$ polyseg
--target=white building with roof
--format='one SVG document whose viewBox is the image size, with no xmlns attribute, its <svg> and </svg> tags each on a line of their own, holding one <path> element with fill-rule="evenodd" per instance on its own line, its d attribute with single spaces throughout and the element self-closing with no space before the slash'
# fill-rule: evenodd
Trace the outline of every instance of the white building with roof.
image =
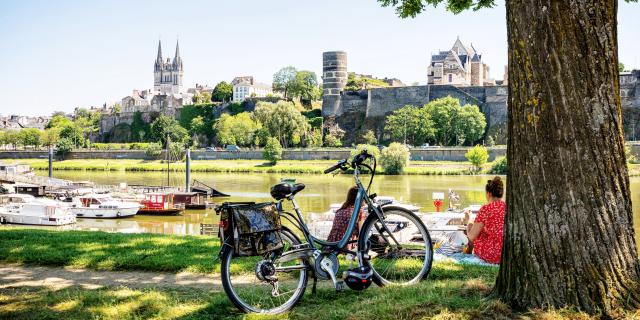
<svg viewBox="0 0 640 320">
<path fill-rule="evenodd" d="M 253 76 L 243 76 L 234 78 L 231 83 L 233 87 L 233 102 L 240 102 L 244 101 L 247 97 L 266 97 L 273 94 L 272 87 L 269 85 L 255 82 Z"/>
</svg>

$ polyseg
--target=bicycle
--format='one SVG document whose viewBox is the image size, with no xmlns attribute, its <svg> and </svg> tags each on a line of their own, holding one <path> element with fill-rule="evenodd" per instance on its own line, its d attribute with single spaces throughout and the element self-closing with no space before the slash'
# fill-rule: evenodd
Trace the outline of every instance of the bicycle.
<svg viewBox="0 0 640 320">
<path fill-rule="evenodd" d="M 221 232 L 222 248 L 220 253 L 221 265 L 221 278 L 224 290 L 231 301 L 239 310 L 249 313 L 277 314 L 291 309 L 304 295 L 310 275 L 313 279 L 313 293 L 318 280 L 330 280 L 337 292 L 344 290 L 346 286 L 356 290 L 364 290 L 373 282 L 380 286 L 394 285 L 405 286 L 417 283 L 429 274 L 433 257 L 433 248 L 429 233 L 422 221 L 414 212 L 392 204 L 374 201 L 376 195 L 369 192 L 377 165 L 376 159 L 365 151 L 354 157 L 350 163 L 345 159 L 325 170 L 324 174 L 352 169 L 358 191 L 354 210 L 343 238 L 337 242 L 330 242 L 314 237 L 305 223 L 302 212 L 295 200 L 295 195 L 305 188 L 304 184 L 280 183 L 271 188 L 271 193 L 276 201 L 275 206 L 278 215 L 289 223 L 291 227 L 283 226 L 279 230 L 283 245 L 277 249 L 257 256 L 240 256 L 234 253 L 233 234 Z M 344 271 L 342 279 L 338 278 L 340 264 L 339 253 L 355 256 L 358 266 Z M 357 219 L 364 202 L 368 214 L 359 230 L 357 240 L 350 240 L 352 233 L 357 227 Z M 363 169 L 367 169 L 371 176 L 366 189 L 359 177 Z M 293 205 L 294 213 L 285 211 L 282 204 L 286 199 Z M 349 250 L 347 245 L 357 243 L 357 251 Z M 221 228 L 228 228 L 228 223 L 221 220 Z M 227 206 L 244 205 L 248 203 L 228 203 Z M 294 230 L 304 238 L 302 242 Z M 373 167 L 367 164 L 367 160 L 373 163 Z"/>
</svg>

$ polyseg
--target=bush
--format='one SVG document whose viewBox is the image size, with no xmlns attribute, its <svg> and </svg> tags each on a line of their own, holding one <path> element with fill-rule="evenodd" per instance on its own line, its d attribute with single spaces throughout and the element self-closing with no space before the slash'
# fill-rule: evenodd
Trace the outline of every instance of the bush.
<svg viewBox="0 0 640 320">
<path fill-rule="evenodd" d="M 327 147 L 340 147 L 342 146 L 342 142 L 340 138 L 336 135 L 332 134 L 327 134 L 325 137 L 324 141 L 324 145 Z"/>
<path fill-rule="evenodd" d="M 633 164 L 638 163 L 638 160 L 634 154 L 632 153 L 631 148 L 629 145 L 625 145 L 624 149 L 625 151 L 625 157 L 628 164 Z"/>
<path fill-rule="evenodd" d="M 160 144 L 158 143 L 149 143 L 146 148 L 145 151 L 145 155 L 149 157 L 157 157 L 161 154 L 162 148 Z"/>
<path fill-rule="evenodd" d="M 374 145 L 378 143 L 378 141 L 373 131 L 371 130 L 367 130 L 366 132 L 362 134 L 361 139 L 361 141 L 365 144 Z"/>
<path fill-rule="evenodd" d="M 506 157 L 500 157 L 494 161 L 490 170 L 489 171 L 490 174 L 507 174 L 507 161 Z"/>
<path fill-rule="evenodd" d="M 73 150 L 75 146 L 75 143 L 69 138 L 63 138 L 61 139 L 60 139 L 56 146 L 56 154 L 62 157 L 63 157 L 69 152 Z"/>
<path fill-rule="evenodd" d="M 269 137 L 266 144 L 264 149 L 263 154 L 264 159 L 269 161 L 273 164 L 276 164 L 278 160 L 281 160 L 282 156 L 282 148 L 280 143 L 277 138 L 271 137 Z"/>
<path fill-rule="evenodd" d="M 383 168 L 385 173 L 390 174 L 398 174 L 402 173 L 405 167 L 408 166 L 410 153 L 407 147 L 399 143 L 391 143 L 388 147 L 382 150 L 380 158 L 380 162 Z"/>
<path fill-rule="evenodd" d="M 481 171 L 482 167 L 487 161 L 489 157 L 488 151 L 484 146 L 477 145 L 469 150 L 465 155 L 468 161 L 472 163 L 476 172 Z"/>
</svg>

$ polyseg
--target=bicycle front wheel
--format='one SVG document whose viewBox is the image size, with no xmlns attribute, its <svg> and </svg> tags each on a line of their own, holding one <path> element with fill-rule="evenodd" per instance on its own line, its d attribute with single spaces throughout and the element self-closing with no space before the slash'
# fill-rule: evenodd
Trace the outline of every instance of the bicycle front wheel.
<svg viewBox="0 0 640 320">
<path fill-rule="evenodd" d="M 373 281 L 380 286 L 393 285 L 412 285 L 426 277 L 430 271 L 433 258 L 433 249 L 430 236 L 426 227 L 417 215 L 410 211 L 399 207 L 388 207 L 382 209 L 384 213 L 384 221 L 380 220 L 376 214 L 370 214 L 363 224 L 358 241 L 358 248 L 369 256 L 369 260 L 365 260 L 364 264 L 373 268 Z"/>
<path fill-rule="evenodd" d="M 225 293 L 236 307 L 242 311 L 248 313 L 276 314 L 288 311 L 302 298 L 306 288 L 308 277 L 305 261 L 299 259 L 281 264 L 273 263 L 278 257 L 273 253 L 264 256 L 234 257 L 234 251 L 232 247 L 226 247 L 221 259 L 221 279 Z M 291 251 L 293 245 L 301 244 L 299 240 L 289 229 L 283 229 L 281 233 L 285 246 L 282 252 Z"/>
</svg>

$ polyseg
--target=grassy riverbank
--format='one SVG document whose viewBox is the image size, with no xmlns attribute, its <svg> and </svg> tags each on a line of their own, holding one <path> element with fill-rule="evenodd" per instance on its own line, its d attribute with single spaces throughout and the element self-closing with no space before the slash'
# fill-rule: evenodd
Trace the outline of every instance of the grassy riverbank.
<svg viewBox="0 0 640 320">
<path fill-rule="evenodd" d="M 125 286 L 91 289 L 80 283 L 72 283 L 64 289 L 54 290 L 41 284 L 0 289 L 0 318 L 23 319 L 227 319 L 466 319 L 505 319 L 518 318 L 541 319 L 589 319 L 584 315 L 570 310 L 546 311 L 535 310 L 523 313 L 516 313 L 500 302 L 485 298 L 495 280 L 497 269 L 490 267 L 435 263 L 429 278 L 418 285 L 406 288 L 374 287 L 362 292 L 349 291 L 337 293 L 323 285 L 314 296 L 309 291 L 291 313 L 273 317 L 247 316 L 238 313 L 219 289 L 206 290 L 190 288 L 158 288 L 136 289 Z M 53 231 L 30 229 L 0 229 L 0 262 L 33 265 L 65 266 L 105 270 L 127 270 L 210 273 L 217 273 L 219 266 L 212 260 L 218 248 L 217 239 L 205 237 L 138 234 L 112 234 L 101 232 Z M 640 318 L 640 313 L 621 315 L 627 318 Z"/>
<path fill-rule="evenodd" d="M 248 173 L 306 173 L 321 174 L 327 168 L 335 164 L 336 160 L 283 160 L 274 165 L 266 163 L 262 160 L 193 160 L 191 166 L 192 172 Z M 53 169 L 58 170 L 81 171 L 167 171 L 167 164 L 158 160 L 153 161 L 121 159 L 84 159 L 82 160 L 67 160 L 54 162 Z M 472 164 L 465 162 L 440 161 L 412 161 L 404 174 L 421 175 L 457 175 L 468 174 Z M 17 159 L 2 161 L 13 163 L 21 163 L 28 164 L 36 170 L 48 170 L 48 163 L 46 159 Z M 180 163 L 171 163 L 169 167 L 170 171 L 185 171 L 185 162 Z M 485 165 L 489 168 L 490 164 Z"/>
</svg>

